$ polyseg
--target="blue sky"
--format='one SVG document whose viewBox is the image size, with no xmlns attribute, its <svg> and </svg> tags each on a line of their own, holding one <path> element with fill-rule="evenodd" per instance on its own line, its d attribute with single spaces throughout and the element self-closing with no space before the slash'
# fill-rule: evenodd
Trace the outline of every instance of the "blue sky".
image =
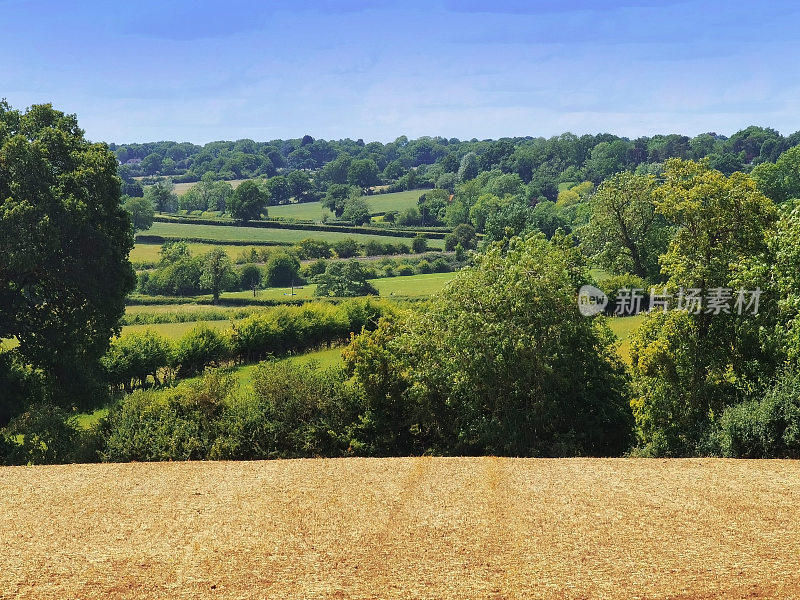
<svg viewBox="0 0 800 600">
<path fill-rule="evenodd" d="M 356 0 L 312 2 L 197 1 L 193 2 L 61 2 L 0 0 L 0 95 L 17 107 L 48 101 L 77 116 L 90 139 L 119 142 L 173 140 L 201 143 L 213 140 L 247 138 L 262 140 L 303 136 L 391 141 L 398 136 L 440 135 L 461 138 L 608 132 L 630 136 L 675 132 L 691 135 L 711 130 L 728 135 L 749 124 L 771 126 L 786 134 L 800 129 L 800 5 L 790 2 L 706 2 L 578 0 L 409 0 L 379 3 Z"/>
</svg>

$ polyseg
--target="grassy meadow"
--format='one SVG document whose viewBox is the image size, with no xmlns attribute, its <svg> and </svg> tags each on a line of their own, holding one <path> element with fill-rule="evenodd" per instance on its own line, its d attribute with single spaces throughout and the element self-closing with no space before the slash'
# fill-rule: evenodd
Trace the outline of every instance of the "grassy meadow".
<svg viewBox="0 0 800 600">
<path fill-rule="evenodd" d="M 377 214 L 384 213 L 388 211 L 401 211 L 417 205 L 418 197 L 426 191 L 418 189 L 399 192 L 363 196 L 369 206 L 372 213 Z M 268 207 L 268 213 L 271 218 L 277 218 L 322 221 L 323 209 L 321 202 L 309 202 L 307 203 L 295 203 Z"/>
<path fill-rule="evenodd" d="M 281 246 L 272 247 L 263 245 L 253 246 L 227 245 L 221 244 L 188 243 L 189 251 L 194 255 L 204 254 L 213 249 L 223 249 L 233 261 L 244 252 L 249 252 L 254 248 L 258 251 L 263 251 L 266 249 L 279 249 Z M 137 242 L 130 254 L 130 260 L 134 266 L 152 264 L 158 262 L 160 257 L 161 244 L 145 243 Z"/>
</svg>

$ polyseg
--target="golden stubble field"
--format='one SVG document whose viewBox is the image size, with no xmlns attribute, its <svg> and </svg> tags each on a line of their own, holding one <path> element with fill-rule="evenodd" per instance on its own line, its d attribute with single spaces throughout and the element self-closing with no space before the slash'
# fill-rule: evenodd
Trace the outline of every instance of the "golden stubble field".
<svg viewBox="0 0 800 600">
<path fill-rule="evenodd" d="M 544 460 L 485 458 L 407 458 L 246 462 L 83 465 L 0 468 L 0 598 L 422 598 L 439 599 L 462 598 L 795 598 L 800 596 L 800 462 L 778 461 L 578 459 Z"/>
</svg>

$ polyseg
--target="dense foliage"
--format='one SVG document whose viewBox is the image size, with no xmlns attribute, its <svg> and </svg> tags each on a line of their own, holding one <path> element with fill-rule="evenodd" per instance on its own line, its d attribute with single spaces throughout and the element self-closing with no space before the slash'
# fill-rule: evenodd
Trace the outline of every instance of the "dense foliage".
<svg viewBox="0 0 800 600">
<path fill-rule="evenodd" d="M 52 399 L 62 404 L 88 406 L 97 401 L 97 379 L 100 356 L 104 353 L 124 311 L 124 298 L 136 282 L 127 256 L 133 245 L 131 220 L 121 205 L 121 185 L 114 156 L 105 145 L 87 142 L 74 115 L 66 115 L 47 105 L 33 106 L 23 113 L 11 109 L 4 101 L 0 103 L 0 295 L 0 339 L 14 337 L 20 342 L 16 351 L 25 362 L 42 370 L 58 391 Z"/>
</svg>

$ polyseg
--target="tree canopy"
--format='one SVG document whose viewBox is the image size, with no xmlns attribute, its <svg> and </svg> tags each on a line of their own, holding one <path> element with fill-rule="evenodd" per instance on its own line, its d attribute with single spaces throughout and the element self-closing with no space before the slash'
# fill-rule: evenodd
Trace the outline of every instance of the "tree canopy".
<svg viewBox="0 0 800 600">
<path fill-rule="evenodd" d="M 105 145 L 87 142 L 75 116 L 56 111 L 49 105 L 34 105 L 23 113 L 11 109 L 7 103 L 0 102 L 0 256 L 0 338 L 15 337 L 20 341 L 18 351 L 25 360 L 49 374 L 57 385 L 59 402 L 88 401 L 94 387 L 90 383 L 124 311 L 125 297 L 136 281 L 127 256 L 133 245 L 131 220 L 121 205 L 121 183 L 117 175 L 117 161 Z"/>
</svg>

